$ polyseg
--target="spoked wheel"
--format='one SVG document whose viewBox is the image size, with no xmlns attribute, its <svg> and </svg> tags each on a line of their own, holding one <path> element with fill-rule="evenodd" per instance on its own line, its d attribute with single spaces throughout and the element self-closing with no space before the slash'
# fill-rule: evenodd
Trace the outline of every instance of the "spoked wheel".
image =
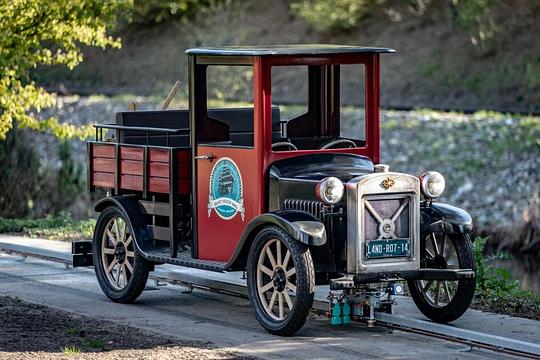
<svg viewBox="0 0 540 360">
<path fill-rule="evenodd" d="M 263 327 L 271 333 L 278 335 L 287 336 L 291 335 L 302 327 L 306 320 L 313 303 L 315 278 L 312 258 L 307 246 L 296 241 L 280 228 L 271 226 L 262 229 L 256 237 L 250 250 L 247 267 L 248 273 L 248 294 L 257 319 Z"/>
<path fill-rule="evenodd" d="M 110 207 L 101 213 L 95 228 L 93 244 L 93 258 L 96 275 L 103 292 L 112 300 L 116 302 L 128 303 L 134 301 L 144 289 L 149 273 L 149 263 L 138 253 L 135 243 L 133 232 L 123 213 L 117 207 Z"/>
<path fill-rule="evenodd" d="M 439 280 L 410 280 L 408 284 L 412 298 L 421 312 L 433 321 L 444 323 L 453 321 L 460 317 L 468 308 L 473 298 L 476 285 L 475 278 L 455 281 Z M 423 255 L 423 262 L 427 268 L 446 269 L 476 269 L 471 241 L 468 235 L 450 235 L 442 233 L 428 233 L 422 244 L 424 248 Z"/>
</svg>

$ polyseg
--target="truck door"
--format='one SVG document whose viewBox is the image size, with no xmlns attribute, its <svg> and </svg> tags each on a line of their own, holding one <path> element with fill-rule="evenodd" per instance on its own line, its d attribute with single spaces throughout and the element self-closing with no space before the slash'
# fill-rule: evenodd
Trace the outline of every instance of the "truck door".
<svg viewBox="0 0 540 360">
<path fill-rule="evenodd" d="M 259 181 L 257 171 L 257 160 L 255 150 L 253 146 L 253 109 L 218 109 L 208 111 L 209 118 L 227 123 L 228 133 L 227 140 L 197 144 L 196 149 L 197 216 L 197 240 L 198 258 L 208 260 L 227 261 L 232 254 L 245 227 L 253 217 L 259 214 L 258 193 Z M 220 128 L 216 122 L 213 127 L 215 134 Z"/>
</svg>

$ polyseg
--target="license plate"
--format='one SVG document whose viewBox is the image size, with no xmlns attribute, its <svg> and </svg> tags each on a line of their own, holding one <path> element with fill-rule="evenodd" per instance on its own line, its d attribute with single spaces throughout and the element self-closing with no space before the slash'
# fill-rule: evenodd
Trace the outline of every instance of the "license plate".
<svg viewBox="0 0 540 360">
<path fill-rule="evenodd" d="M 402 257 L 409 256 L 410 252 L 410 238 L 404 238 L 402 239 L 376 240 L 372 240 L 367 242 L 366 251 L 366 258 L 377 258 L 398 257 Z"/>
</svg>

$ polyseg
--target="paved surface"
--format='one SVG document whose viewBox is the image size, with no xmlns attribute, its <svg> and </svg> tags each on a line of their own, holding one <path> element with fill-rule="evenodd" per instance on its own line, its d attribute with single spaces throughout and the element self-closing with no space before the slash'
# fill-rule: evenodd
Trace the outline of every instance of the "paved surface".
<svg viewBox="0 0 540 360">
<path fill-rule="evenodd" d="M 510 357 L 484 350 L 475 349 L 470 351 L 463 345 L 400 331 L 389 332 L 386 328 L 369 329 L 363 325 L 352 325 L 345 327 L 331 327 L 326 318 L 312 315 L 303 329 L 293 338 L 280 338 L 267 333 L 257 324 L 247 300 L 203 291 L 195 291 L 190 294 L 183 293 L 182 288 L 174 286 L 156 287 L 152 282 L 136 304 L 126 305 L 112 303 L 101 292 L 91 268 L 65 269 L 63 265 L 31 259 L 23 260 L 19 257 L 0 254 L 0 294 L 14 296 L 29 301 L 105 320 L 111 320 L 186 340 L 210 341 L 220 348 L 237 350 L 263 358 L 280 358 L 285 357 L 293 359 L 338 358 L 463 359 L 489 359 Z M 538 322 L 498 315 L 469 311 L 465 316 L 453 325 L 481 331 L 488 329 L 490 333 L 538 343 L 540 338 Z M 398 312 L 421 318 L 421 316 L 407 298 L 399 299 Z M 51 250 L 65 251 L 69 244 L 58 242 L 47 243 Z M 225 275 L 237 282 L 239 274 L 230 273 Z M 164 267 L 172 271 L 187 270 L 179 267 Z M 325 293 L 326 289 L 319 289 L 320 297 Z M 28 240 L 36 245 L 45 243 Z M 0 241 L 6 241 L 7 237 L 0 237 Z"/>
</svg>

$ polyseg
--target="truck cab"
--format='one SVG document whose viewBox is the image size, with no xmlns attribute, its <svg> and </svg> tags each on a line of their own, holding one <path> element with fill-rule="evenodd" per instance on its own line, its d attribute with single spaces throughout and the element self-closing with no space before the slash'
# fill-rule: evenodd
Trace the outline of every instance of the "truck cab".
<svg viewBox="0 0 540 360">
<path fill-rule="evenodd" d="M 91 192 L 103 188 L 107 194 L 94 206 L 99 215 L 92 244 L 75 249 L 83 264 L 93 263 L 101 288 L 113 301 L 132 302 L 141 294 L 150 271 L 157 265 L 166 263 L 215 271 L 246 271 L 248 292 L 257 319 L 266 330 L 279 335 L 291 335 L 303 325 L 312 305 L 315 285 L 329 284 L 331 289 L 349 292 L 375 284 L 407 280 L 411 295 L 422 312 L 437 322 L 455 321 L 469 307 L 475 287 L 475 271 L 470 236 L 473 221 L 464 210 L 435 202 L 444 190 L 444 177 L 433 170 L 419 176 L 389 171 L 388 165 L 380 164 L 379 97 L 380 55 L 395 52 L 388 48 L 327 45 L 290 45 L 278 46 L 196 48 L 187 50 L 189 71 L 189 110 L 127 111 L 116 114 L 116 123 L 96 125 L 96 140 L 88 143 L 88 181 Z M 214 75 L 217 69 L 226 74 L 240 74 L 252 85 L 245 93 L 250 100 L 241 104 L 217 103 L 210 97 L 222 78 Z M 362 86 L 346 94 L 362 103 L 362 107 L 352 108 L 342 100 L 343 89 L 354 77 Z M 282 74 L 292 75 L 300 88 L 287 92 L 275 85 L 283 84 Z M 299 97 L 303 105 L 292 111 L 275 100 Z M 234 93 L 243 81 L 225 83 L 225 92 Z"/>
</svg>

